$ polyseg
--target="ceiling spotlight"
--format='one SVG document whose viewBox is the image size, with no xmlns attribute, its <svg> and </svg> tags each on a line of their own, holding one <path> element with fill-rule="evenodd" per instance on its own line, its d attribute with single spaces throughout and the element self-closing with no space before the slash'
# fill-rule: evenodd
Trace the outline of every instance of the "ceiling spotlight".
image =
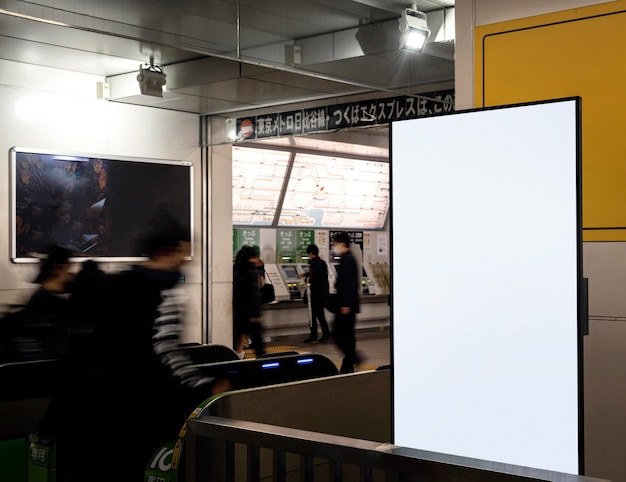
<svg viewBox="0 0 626 482">
<path fill-rule="evenodd" d="M 152 57 L 151 57 L 149 66 L 148 64 L 140 65 L 140 71 L 137 76 L 137 80 L 139 83 L 141 94 L 150 96 L 163 97 L 163 88 L 166 82 L 166 75 L 161 66 L 154 65 Z"/>
<path fill-rule="evenodd" d="M 405 8 L 399 20 L 399 29 L 403 36 L 403 43 L 402 48 L 413 51 L 420 52 L 422 51 L 425 45 L 426 41 L 430 34 L 430 31 L 427 24 L 427 18 L 426 14 L 413 8 Z"/>
</svg>

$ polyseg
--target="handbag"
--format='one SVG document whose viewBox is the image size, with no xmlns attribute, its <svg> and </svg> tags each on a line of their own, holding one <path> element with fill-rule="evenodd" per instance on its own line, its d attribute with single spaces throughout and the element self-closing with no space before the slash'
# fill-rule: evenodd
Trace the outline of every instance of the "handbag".
<svg viewBox="0 0 626 482">
<path fill-rule="evenodd" d="M 333 293 L 331 293 L 328 298 L 325 306 L 327 310 L 333 314 L 337 314 L 339 311 L 339 300 L 337 294 Z"/>
<path fill-rule="evenodd" d="M 275 290 L 273 284 L 269 283 L 265 283 L 261 288 L 261 295 L 263 303 L 270 303 L 274 301 L 275 299 Z"/>
</svg>

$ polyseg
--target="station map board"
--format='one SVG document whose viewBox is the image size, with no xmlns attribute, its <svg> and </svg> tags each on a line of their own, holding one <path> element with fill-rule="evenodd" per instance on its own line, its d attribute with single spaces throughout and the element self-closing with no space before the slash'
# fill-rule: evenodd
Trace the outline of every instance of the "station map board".
<svg viewBox="0 0 626 482">
<path fill-rule="evenodd" d="M 389 162 L 366 159 L 356 159 L 298 153 L 292 154 L 284 151 L 234 147 L 233 152 L 233 224 L 239 226 L 308 227 L 312 228 L 363 229 L 375 230 L 384 228 L 389 208 Z"/>
</svg>

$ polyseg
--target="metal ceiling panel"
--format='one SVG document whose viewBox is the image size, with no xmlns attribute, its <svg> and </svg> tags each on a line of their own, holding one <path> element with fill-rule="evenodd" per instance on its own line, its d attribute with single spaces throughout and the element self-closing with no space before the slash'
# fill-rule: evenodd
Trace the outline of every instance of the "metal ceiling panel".
<svg viewBox="0 0 626 482">
<path fill-rule="evenodd" d="M 247 78 L 240 78 L 193 87 L 177 89 L 178 92 L 216 99 L 222 99 L 228 101 L 246 104 L 257 107 L 272 105 L 276 98 L 280 98 L 282 103 L 287 102 L 296 102 L 304 98 L 308 98 L 314 95 L 319 95 L 318 91 L 309 90 L 305 88 L 270 82 L 261 81 Z"/>
<path fill-rule="evenodd" d="M 111 101 L 204 114 L 213 114 L 372 92 L 401 93 L 418 93 L 431 84 L 454 83 L 454 42 L 428 45 L 425 54 L 412 54 L 394 49 L 365 55 L 353 35 L 362 25 L 390 23 L 392 32 L 400 12 L 409 5 L 395 0 L 212 0 L 151 1 L 66 0 L 44 1 L 0 0 L 0 59 L 98 75 L 111 84 Z M 140 64 L 148 62 L 151 58 L 166 71 L 168 89 L 163 98 L 139 95 L 136 78 Z M 453 7 L 455 0 L 424 0 L 412 3 L 425 12 Z M 288 65 L 286 51 L 300 45 L 309 49 L 299 62 Z"/>
<path fill-rule="evenodd" d="M 403 9 L 411 6 L 420 11 L 427 12 L 443 8 L 447 8 L 454 7 L 456 1 L 452 0 L 420 0 L 407 2 L 402 0 L 352 0 L 352 1 L 377 8 L 385 9 L 391 12 L 399 12 Z"/>
<path fill-rule="evenodd" d="M 191 113 L 206 112 L 225 112 L 241 110 L 245 108 L 249 108 L 249 104 L 241 104 L 237 105 L 231 101 L 227 101 L 220 99 L 214 99 L 206 97 L 200 97 L 167 91 L 163 93 L 163 98 L 140 95 L 139 94 L 120 98 L 116 101 L 124 103 L 143 106 Z"/>
<path fill-rule="evenodd" d="M 327 80 L 323 78 L 311 76 L 305 76 L 294 72 L 274 70 L 268 70 L 267 72 L 250 76 L 250 77 L 261 81 L 300 87 L 318 93 L 318 95 L 325 96 L 347 95 L 357 93 L 364 90 L 360 87 L 356 86 L 352 83 Z"/>
</svg>

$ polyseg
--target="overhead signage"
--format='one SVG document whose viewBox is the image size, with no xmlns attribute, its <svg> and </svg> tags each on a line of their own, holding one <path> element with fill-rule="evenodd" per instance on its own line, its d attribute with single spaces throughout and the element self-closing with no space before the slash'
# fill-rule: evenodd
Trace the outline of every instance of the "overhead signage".
<svg viewBox="0 0 626 482">
<path fill-rule="evenodd" d="M 344 128 L 368 126 L 385 124 L 398 120 L 402 120 L 433 115 L 454 110 L 454 90 L 447 90 L 413 96 L 401 96 L 378 99 L 364 100 L 357 102 L 339 104 L 275 113 L 240 118 L 236 119 L 237 136 L 238 140 L 253 140 L 274 137 L 322 132 Z"/>
</svg>

